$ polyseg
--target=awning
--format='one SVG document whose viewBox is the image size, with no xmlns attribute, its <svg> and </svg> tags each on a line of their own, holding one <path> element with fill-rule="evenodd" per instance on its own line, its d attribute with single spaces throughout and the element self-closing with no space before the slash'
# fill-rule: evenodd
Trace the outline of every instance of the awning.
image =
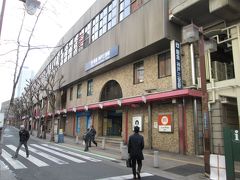
<svg viewBox="0 0 240 180">
<path fill-rule="evenodd" d="M 117 99 L 107 101 L 99 102 L 93 104 L 89 104 L 75 107 L 69 108 L 68 107 L 67 112 L 87 111 L 90 110 L 107 108 L 108 107 L 119 107 L 121 106 L 134 104 L 151 102 L 177 98 L 186 97 L 202 97 L 202 91 L 193 89 L 180 89 L 182 90 L 177 90 L 164 92 L 160 92 L 148 94 L 145 95 L 132 97 Z M 61 110 L 60 110 L 58 111 L 63 111 Z"/>
</svg>

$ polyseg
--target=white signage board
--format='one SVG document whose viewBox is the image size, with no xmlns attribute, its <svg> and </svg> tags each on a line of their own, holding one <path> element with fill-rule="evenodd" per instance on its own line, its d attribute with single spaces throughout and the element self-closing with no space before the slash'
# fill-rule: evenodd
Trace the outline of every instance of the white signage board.
<svg viewBox="0 0 240 180">
<path fill-rule="evenodd" d="M 132 117 L 132 128 L 134 131 L 134 127 L 137 126 L 138 126 L 140 131 L 142 131 L 142 116 L 136 116 Z"/>
</svg>

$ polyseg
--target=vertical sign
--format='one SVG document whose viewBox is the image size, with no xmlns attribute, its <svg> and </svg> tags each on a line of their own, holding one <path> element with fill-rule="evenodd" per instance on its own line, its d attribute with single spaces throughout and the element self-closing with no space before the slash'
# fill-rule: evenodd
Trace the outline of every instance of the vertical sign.
<svg viewBox="0 0 240 180">
<path fill-rule="evenodd" d="M 179 42 L 177 41 L 175 41 L 175 53 L 176 69 L 176 88 L 178 89 L 182 89 L 182 79 L 181 64 L 181 46 Z"/>
</svg>

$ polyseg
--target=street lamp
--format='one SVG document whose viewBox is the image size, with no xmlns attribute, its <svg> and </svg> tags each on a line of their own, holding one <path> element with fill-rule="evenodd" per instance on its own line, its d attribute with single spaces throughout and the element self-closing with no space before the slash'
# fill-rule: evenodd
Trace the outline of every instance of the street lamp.
<svg viewBox="0 0 240 180">
<path fill-rule="evenodd" d="M 26 11 L 29 15 L 34 15 L 37 10 L 40 6 L 41 2 L 37 0 L 20 0 L 18 1 L 22 1 L 24 4 Z"/>
</svg>

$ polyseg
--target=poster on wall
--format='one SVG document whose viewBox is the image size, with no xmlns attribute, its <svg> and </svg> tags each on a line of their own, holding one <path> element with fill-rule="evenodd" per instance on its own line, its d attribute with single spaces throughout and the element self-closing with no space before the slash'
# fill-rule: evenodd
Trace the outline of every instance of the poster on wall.
<svg viewBox="0 0 240 180">
<path fill-rule="evenodd" d="M 166 113 L 164 114 L 159 114 L 158 117 L 158 126 L 159 132 L 173 132 L 173 124 L 172 117 L 172 113 Z"/>
<path fill-rule="evenodd" d="M 139 127 L 140 131 L 142 131 L 142 116 L 134 116 L 132 119 L 132 128 L 134 131 L 134 127 L 137 126 Z"/>
</svg>

